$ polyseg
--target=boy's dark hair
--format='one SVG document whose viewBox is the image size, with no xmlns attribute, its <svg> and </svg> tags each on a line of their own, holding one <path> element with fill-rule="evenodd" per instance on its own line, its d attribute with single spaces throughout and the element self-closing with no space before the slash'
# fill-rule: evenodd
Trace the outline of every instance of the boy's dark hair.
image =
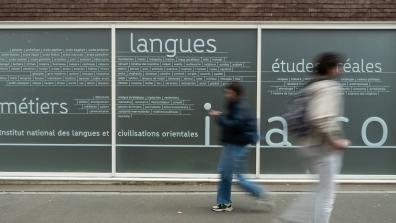
<svg viewBox="0 0 396 223">
<path fill-rule="evenodd" d="M 244 93 L 244 91 L 242 85 L 238 82 L 232 82 L 228 84 L 225 87 L 225 89 L 228 89 L 234 91 L 238 97 L 242 96 Z"/>
<path fill-rule="evenodd" d="M 315 72 L 316 74 L 321 76 L 329 74 L 328 73 L 328 71 L 340 65 L 343 61 L 343 57 L 339 54 L 332 52 L 327 52 L 322 54 L 320 54 L 316 59 L 316 63 L 315 61 L 316 67 Z"/>
</svg>

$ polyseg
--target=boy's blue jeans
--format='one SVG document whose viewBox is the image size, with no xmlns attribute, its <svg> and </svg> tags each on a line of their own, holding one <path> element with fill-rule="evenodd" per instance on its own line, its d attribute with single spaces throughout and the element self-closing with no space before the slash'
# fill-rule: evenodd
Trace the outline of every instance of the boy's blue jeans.
<svg viewBox="0 0 396 223">
<path fill-rule="evenodd" d="M 250 150 L 250 149 L 245 146 L 238 145 L 232 144 L 225 144 L 220 158 L 218 169 L 220 176 L 220 181 L 218 185 L 217 200 L 217 204 L 231 204 L 231 190 L 233 175 L 235 174 L 238 180 L 238 184 L 247 191 L 253 196 L 258 198 L 262 196 L 266 193 L 264 189 L 258 185 L 248 180 L 241 174 L 246 172 Z"/>
</svg>

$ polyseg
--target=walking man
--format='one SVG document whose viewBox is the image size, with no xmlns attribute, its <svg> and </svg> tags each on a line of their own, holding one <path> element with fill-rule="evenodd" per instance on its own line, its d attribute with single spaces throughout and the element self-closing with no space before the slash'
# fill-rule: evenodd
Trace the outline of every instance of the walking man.
<svg viewBox="0 0 396 223">
<path fill-rule="evenodd" d="M 289 207 L 282 215 L 272 223 L 329 223 L 334 204 L 336 187 L 335 179 L 336 175 L 340 172 L 344 150 L 348 146 L 350 142 L 344 138 L 341 124 L 338 118 L 343 116 L 343 101 L 341 85 L 335 80 L 340 74 L 341 56 L 335 53 L 324 53 L 319 56 L 315 64 L 318 64 L 312 81 L 303 90 L 311 96 L 307 104 L 305 118 L 311 126 L 307 135 L 301 138 L 301 142 L 303 146 L 299 151 L 308 165 L 311 171 L 318 175 L 319 181 L 315 193 L 302 195 L 294 202 Z"/>
</svg>

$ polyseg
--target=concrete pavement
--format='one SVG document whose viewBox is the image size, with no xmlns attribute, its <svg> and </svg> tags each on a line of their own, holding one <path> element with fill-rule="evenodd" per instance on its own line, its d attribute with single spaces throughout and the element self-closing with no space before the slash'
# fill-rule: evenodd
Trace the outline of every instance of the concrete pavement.
<svg viewBox="0 0 396 223">
<path fill-rule="evenodd" d="M 210 210 L 210 206 L 215 202 L 215 185 L 197 185 L 193 187 L 189 185 L 170 186 L 158 185 L 148 191 L 138 190 L 139 186 L 128 186 L 136 191 L 126 190 L 127 186 L 92 186 L 93 190 L 89 191 L 90 185 L 73 185 L 74 190 L 70 190 L 71 185 L 64 185 L 68 190 L 49 191 L 50 185 L 29 186 L 13 185 L 0 185 L 0 223 L 7 223 L 149 223 L 167 222 L 172 223 L 199 223 L 203 222 L 212 223 L 237 223 L 270 222 L 285 208 L 287 204 L 303 190 L 295 191 L 284 191 L 275 192 L 276 196 L 275 200 L 277 207 L 273 212 L 265 212 L 247 195 L 238 191 L 233 195 L 234 211 L 229 213 L 215 213 Z M 347 190 L 343 187 L 337 197 L 335 209 L 333 214 L 332 223 L 396 223 L 396 192 L 394 185 L 376 186 L 377 190 L 360 190 L 368 188 L 355 185 Z M 62 187 L 62 185 L 53 185 L 53 189 Z M 108 190 L 99 191 L 100 187 L 104 187 Z M 271 189 L 276 191 L 277 186 L 273 185 Z M 187 189 L 195 188 L 195 192 Z M 152 187 L 147 185 L 142 187 Z M 169 190 L 174 187 L 174 191 Z M 22 192 L 21 188 L 25 188 Z"/>
</svg>

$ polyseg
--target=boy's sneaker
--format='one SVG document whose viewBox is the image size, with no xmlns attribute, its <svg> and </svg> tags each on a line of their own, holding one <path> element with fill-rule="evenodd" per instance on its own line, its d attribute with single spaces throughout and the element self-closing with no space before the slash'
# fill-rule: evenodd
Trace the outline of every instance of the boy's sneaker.
<svg viewBox="0 0 396 223">
<path fill-rule="evenodd" d="M 257 205 L 261 207 L 265 211 L 271 211 L 275 208 L 275 204 L 274 200 L 273 195 L 267 194 L 268 195 L 260 196 L 256 201 Z"/>
<path fill-rule="evenodd" d="M 231 204 L 217 204 L 219 205 L 212 206 L 212 210 L 216 212 L 231 212 L 233 209 Z"/>
<path fill-rule="evenodd" d="M 285 220 L 281 218 L 277 218 L 275 219 L 270 223 L 299 223 L 299 222 L 287 220 Z"/>
</svg>

